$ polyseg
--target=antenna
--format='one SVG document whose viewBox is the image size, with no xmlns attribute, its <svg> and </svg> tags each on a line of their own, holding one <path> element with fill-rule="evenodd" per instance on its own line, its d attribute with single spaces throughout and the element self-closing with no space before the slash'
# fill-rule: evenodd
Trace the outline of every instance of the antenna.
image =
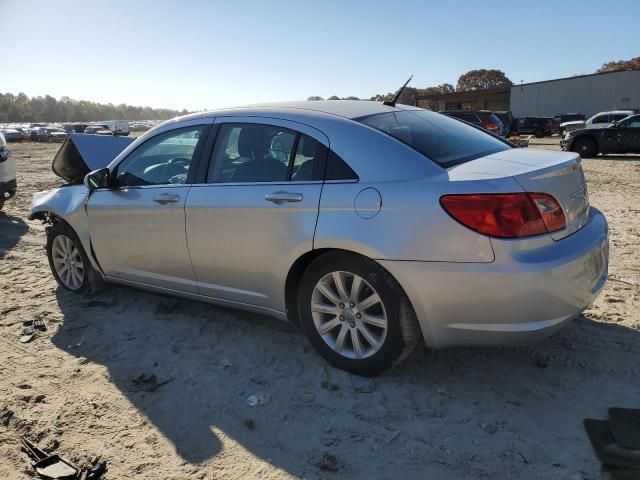
<svg viewBox="0 0 640 480">
<path fill-rule="evenodd" d="M 411 80 L 413 76 L 413 74 L 412 74 L 402 87 L 399 89 L 394 97 L 391 101 L 384 101 L 383 104 L 388 106 L 395 107 L 396 103 L 399 98 L 399 97 L 405 88 L 409 83 Z"/>
</svg>

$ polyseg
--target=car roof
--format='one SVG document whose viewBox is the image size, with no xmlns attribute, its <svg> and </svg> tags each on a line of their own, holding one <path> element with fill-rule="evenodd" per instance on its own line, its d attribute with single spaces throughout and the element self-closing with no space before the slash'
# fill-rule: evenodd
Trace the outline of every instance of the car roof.
<svg viewBox="0 0 640 480">
<path fill-rule="evenodd" d="M 324 101 L 304 101 L 282 102 L 264 103 L 206 111 L 179 117 L 180 121 L 220 115 L 227 115 L 231 114 L 240 116 L 249 114 L 253 115 L 263 113 L 289 113 L 293 110 L 302 110 L 308 112 L 315 112 L 353 119 L 376 114 L 418 109 L 417 107 L 402 105 L 388 106 L 380 102 L 365 100 L 326 100 Z"/>
<path fill-rule="evenodd" d="M 614 110 L 612 111 L 608 111 L 600 112 L 594 115 L 594 116 L 606 114 L 631 114 L 636 113 L 632 110 Z"/>
</svg>

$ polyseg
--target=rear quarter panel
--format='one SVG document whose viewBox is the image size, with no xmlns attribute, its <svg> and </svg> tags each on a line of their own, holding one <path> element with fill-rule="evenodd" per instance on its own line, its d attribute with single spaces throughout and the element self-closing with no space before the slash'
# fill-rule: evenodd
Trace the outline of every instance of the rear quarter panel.
<svg viewBox="0 0 640 480">
<path fill-rule="evenodd" d="M 322 194 L 314 244 L 314 248 L 338 248 L 353 251 L 374 259 L 399 260 L 465 262 L 493 262 L 494 255 L 489 238 L 472 231 L 452 219 L 440 206 L 439 199 L 444 194 L 461 193 L 508 192 L 521 191 L 521 187 L 511 178 L 467 181 L 451 181 L 446 172 L 428 179 L 387 182 L 325 183 Z M 363 218 L 356 212 L 355 200 L 359 192 L 367 188 L 375 188 L 380 194 L 381 202 L 380 211 L 370 219 Z"/>
</svg>

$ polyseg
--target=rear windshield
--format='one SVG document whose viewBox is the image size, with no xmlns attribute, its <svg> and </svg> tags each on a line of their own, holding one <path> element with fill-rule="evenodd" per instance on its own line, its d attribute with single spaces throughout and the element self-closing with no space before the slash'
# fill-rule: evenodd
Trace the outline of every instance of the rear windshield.
<svg viewBox="0 0 640 480">
<path fill-rule="evenodd" d="M 510 149 L 508 144 L 478 129 L 445 115 L 422 110 L 376 114 L 356 119 L 362 123 L 377 129 L 408 145 L 444 168 L 467 162 L 490 154 Z"/>
</svg>

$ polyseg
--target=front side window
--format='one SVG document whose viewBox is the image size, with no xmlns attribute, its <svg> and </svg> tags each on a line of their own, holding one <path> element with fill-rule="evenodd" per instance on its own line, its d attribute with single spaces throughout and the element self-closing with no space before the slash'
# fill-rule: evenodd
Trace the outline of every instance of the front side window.
<svg viewBox="0 0 640 480">
<path fill-rule="evenodd" d="M 184 184 L 197 147 L 205 127 L 201 125 L 174 130 L 160 134 L 150 139 L 135 150 L 118 165 L 115 172 L 118 186 L 136 186 L 174 184 Z"/>
<path fill-rule="evenodd" d="M 357 119 L 364 124 L 379 130 L 408 145 L 444 168 L 463 163 L 494 153 L 507 150 L 511 148 L 508 144 L 476 128 L 443 115 L 427 111 L 415 110 L 377 114 Z"/>
<path fill-rule="evenodd" d="M 640 128 L 640 116 L 635 116 L 637 117 L 632 117 L 620 124 L 623 128 Z"/>
<path fill-rule="evenodd" d="M 223 124 L 219 131 L 207 176 L 207 183 L 283 182 L 288 181 L 318 181 L 323 179 L 327 150 L 325 146 L 311 137 L 286 128 L 272 125 L 242 123 L 244 124 Z"/>
<path fill-rule="evenodd" d="M 609 120 L 609 115 L 601 115 L 596 117 L 595 117 L 592 122 L 593 124 L 610 123 Z"/>
</svg>

